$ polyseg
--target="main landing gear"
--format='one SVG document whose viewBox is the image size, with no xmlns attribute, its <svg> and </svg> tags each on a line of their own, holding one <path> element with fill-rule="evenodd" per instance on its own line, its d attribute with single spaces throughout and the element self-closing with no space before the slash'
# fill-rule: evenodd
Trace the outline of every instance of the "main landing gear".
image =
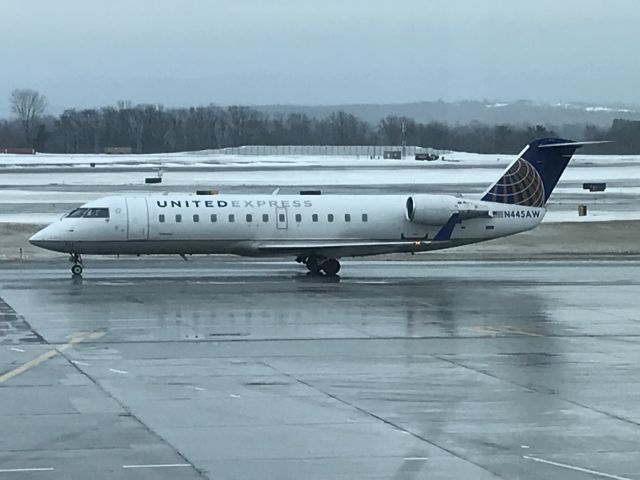
<svg viewBox="0 0 640 480">
<path fill-rule="evenodd" d="M 84 265 L 83 267 L 83 262 L 80 254 L 71 253 L 69 259 L 69 261 L 73 263 L 72 268 L 71 266 L 71 271 L 73 278 L 77 278 L 82 276 Z"/>
<path fill-rule="evenodd" d="M 331 277 L 336 276 L 339 271 L 341 266 L 338 260 L 330 258 L 326 258 L 313 255 L 306 257 L 298 257 L 297 260 L 299 263 L 303 263 L 312 274 L 320 274 L 322 271 L 327 276 Z"/>
</svg>

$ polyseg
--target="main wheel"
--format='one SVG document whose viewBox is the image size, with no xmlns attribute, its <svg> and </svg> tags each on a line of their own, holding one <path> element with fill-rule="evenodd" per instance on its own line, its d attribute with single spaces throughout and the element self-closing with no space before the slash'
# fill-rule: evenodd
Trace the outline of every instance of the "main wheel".
<svg viewBox="0 0 640 480">
<path fill-rule="evenodd" d="M 328 276 L 335 276 L 340 270 L 340 264 L 337 260 L 333 259 L 328 259 L 323 263 L 321 268 L 325 273 Z"/>
<path fill-rule="evenodd" d="M 82 266 L 78 264 L 74 264 L 71 268 L 71 271 L 74 276 L 79 276 L 81 275 L 83 271 L 83 267 Z"/>
<path fill-rule="evenodd" d="M 305 264 L 309 271 L 312 273 L 316 274 L 320 272 L 321 268 L 321 266 L 320 266 L 317 258 L 313 256 L 309 256 L 305 263 Z"/>
</svg>

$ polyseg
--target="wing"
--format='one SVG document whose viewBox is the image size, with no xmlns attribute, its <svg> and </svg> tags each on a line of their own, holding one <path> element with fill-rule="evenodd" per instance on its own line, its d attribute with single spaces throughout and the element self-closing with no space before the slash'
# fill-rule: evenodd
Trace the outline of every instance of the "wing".
<svg viewBox="0 0 640 480">
<path fill-rule="evenodd" d="M 296 242 L 262 242 L 255 246 L 259 254 L 268 255 L 292 255 L 301 256 L 313 254 L 334 258 L 339 258 L 345 256 L 354 256 L 371 255 L 387 253 L 422 251 L 427 249 L 431 245 L 438 242 L 423 240 L 379 241 L 346 241 L 339 241 L 326 242 L 318 241 Z"/>
<path fill-rule="evenodd" d="M 259 242 L 253 245 L 258 254 L 267 255 L 283 255 L 292 254 L 298 256 L 303 256 L 312 254 L 335 258 L 346 256 L 360 256 L 390 253 L 411 252 L 419 252 L 450 247 L 451 235 L 456 224 L 460 222 L 460 216 L 470 212 L 454 213 L 433 238 L 433 240 L 419 239 L 392 241 L 359 241 L 343 240 L 331 241 L 277 242 Z M 473 211 L 473 218 L 488 216 L 488 212 Z"/>
</svg>

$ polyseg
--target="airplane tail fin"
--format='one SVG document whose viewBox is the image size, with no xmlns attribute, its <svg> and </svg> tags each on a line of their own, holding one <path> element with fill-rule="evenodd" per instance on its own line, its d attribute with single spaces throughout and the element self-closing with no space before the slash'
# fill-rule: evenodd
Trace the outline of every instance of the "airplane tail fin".
<svg viewBox="0 0 640 480">
<path fill-rule="evenodd" d="M 552 192 L 575 151 L 583 145 L 608 142 L 575 142 L 563 139 L 553 138 L 546 138 L 536 140 L 527 145 L 517 158 L 507 169 L 500 179 L 483 194 L 482 200 L 501 203 L 534 207 L 543 207 L 547 202 Z"/>
</svg>

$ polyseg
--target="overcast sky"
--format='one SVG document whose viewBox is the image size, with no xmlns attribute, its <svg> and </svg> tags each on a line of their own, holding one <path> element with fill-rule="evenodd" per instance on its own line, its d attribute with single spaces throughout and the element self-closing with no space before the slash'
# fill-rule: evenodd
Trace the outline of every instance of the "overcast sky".
<svg viewBox="0 0 640 480">
<path fill-rule="evenodd" d="M 640 13 L 638 0 L 153 0 L 0 0 L 2 73 L 0 77 L 0 99 L 7 99 L 13 87 L 33 87 L 48 96 L 53 112 L 65 108 L 112 104 L 120 99 L 170 105 L 217 104 L 303 104 L 382 103 L 428 100 L 491 99 L 513 100 L 615 102 L 640 103 L 640 65 L 638 61 Z M 9 102 L 0 100 L 0 116 L 7 115 Z"/>
</svg>

